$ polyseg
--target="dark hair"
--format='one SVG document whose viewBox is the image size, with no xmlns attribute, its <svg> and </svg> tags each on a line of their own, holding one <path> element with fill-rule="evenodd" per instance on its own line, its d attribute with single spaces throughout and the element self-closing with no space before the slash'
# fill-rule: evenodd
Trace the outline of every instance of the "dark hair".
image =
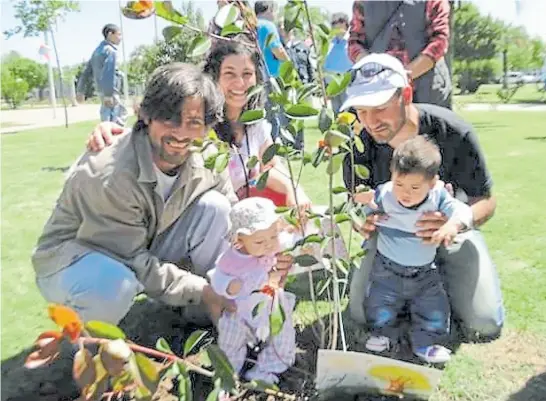
<svg viewBox="0 0 546 401">
<path fill-rule="evenodd" d="M 253 43 L 248 40 L 245 35 L 238 35 L 231 41 L 219 41 L 216 43 L 207 57 L 203 71 L 211 75 L 214 80 L 218 82 L 220 75 L 222 63 L 229 55 L 242 55 L 250 57 L 255 67 L 256 73 L 256 84 L 263 84 L 263 79 L 260 58 L 258 53 Z M 230 144 L 233 144 L 234 134 L 231 122 L 224 118 L 224 120 L 218 123 L 214 129 L 220 139 Z M 265 101 L 264 91 L 260 91 L 248 99 L 243 111 L 263 108 Z"/>
<path fill-rule="evenodd" d="M 337 12 L 339 13 L 334 13 L 331 18 L 331 25 L 342 23 L 346 24 L 347 28 L 349 25 L 349 19 L 348 15 L 342 12 Z"/>
<path fill-rule="evenodd" d="M 254 10 L 256 15 L 259 15 L 269 11 L 274 11 L 274 10 L 276 6 L 276 2 L 274 1 L 256 1 L 254 5 Z"/>
<path fill-rule="evenodd" d="M 106 39 L 109 33 L 114 33 L 120 31 L 120 29 L 117 25 L 113 24 L 107 24 L 103 27 L 102 31 L 103 37 Z"/>
<path fill-rule="evenodd" d="M 427 179 L 432 179 L 438 174 L 441 162 L 441 154 L 437 145 L 428 140 L 423 135 L 419 135 L 402 143 L 394 151 L 391 163 L 391 171 L 404 175 L 409 174 L 421 174 Z"/>
<path fill-rule="evenodd" d="M 202 98 L 204 102 L 204 119 L 206 125 L 212 125 L 221 120 L 224 101 L 223 95 L 211 78 L 194 65 L 183 63 L 173 63 L 156 68 L 147 84 L 143 100 L 140 105 L 138 127 L 142 127 L 143 119 L 174 122 L 178 126 L 181 122 L 181 111 L 184 102 L 187 98 L 197 96 Z"/>
</svg>

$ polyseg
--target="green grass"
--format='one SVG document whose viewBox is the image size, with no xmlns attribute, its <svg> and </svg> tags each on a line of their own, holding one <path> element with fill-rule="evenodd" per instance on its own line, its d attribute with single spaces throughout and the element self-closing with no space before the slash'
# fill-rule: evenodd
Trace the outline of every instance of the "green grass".
<svg viewBox="0 0 546 401">
<path fill-rule="evenodd" d="M 497 96 L 497 91 L 502 88 L 502 84 L 485 84 L 480 86 L 477 92 L 473 94 L 457 95 L 454 96 L 454 104 L 463 106 L 462 105 L 470 103 L 483 103 L 500 104 L 502 103 L 501 99 Z M 508 103 L 510 104 L 525 103 L 529 103 L 546 104 L 546 92 L 538 90 L 538 86 L 534 83 L 524 85 L 518 89 Z"/>
<path fill-rule="evenodd" d="M 495 193 L 498 198 L 497 214 L 483 229 L 493 257 L 499 268 L 507 312 L 507 327 L 502 338 L 495 343 L 484 345 L 463 345 L 443 375 L 441 387 L 434 397 L 435 401 L 467 400 L 503 400 L 523 386 L 528 379 L 544 370 L 546 357 L 546 239 L 544 201 L 546 194 L 544 175 L 546 168 L 546 115 L 539 113 L 490 113 L 464 113 L 476 127 L 495 181 Z M 83 149 L 84 141 L 94 123 L 79 123 L 67 129 L 56 127 L 2 136 L 2 242 L 1 246 L 2 278 L 2 346 L 2 360 L 6 360 L 31 345 L 38 333 L 53 326 L 46 317 L 45 302 L 38 293 L 30 260 L 32 250 L 62 186 L 64 168 L 68 167 Z M 326 189 L 327 182 L 324 168 L 304 170 L 303 183 L 316 204 L 326 204 L 328 197 Z M 319 138 L 316 131 L 307 130 L 306 142 L 312 147 Z M 304 316 L 310 313 L 310 305 L 303 303 L 299 309 Z"/>
</svg>

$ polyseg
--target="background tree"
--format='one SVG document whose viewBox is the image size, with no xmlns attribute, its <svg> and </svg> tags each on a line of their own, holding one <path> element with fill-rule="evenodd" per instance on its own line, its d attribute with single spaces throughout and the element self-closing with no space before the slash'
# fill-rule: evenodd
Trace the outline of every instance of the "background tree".
<svg viewBox="0 0 546 401">
<path fill-rule="evenodd" d="M 54 34 L 52 27 L 59 21 L 64 20 L 68 12 L 79 11 L 79 3 L 75 1 L 50 0 L 46 1 L 40 0 L 19 0 L 14 3 L 15 16 L 21 24 L 3 33 L 9 38 L 14 35 L 22 32 L 25 37 L 32 36 L 39 36 L 40 34 L 47 33 L 51 34 L 52 42 L 57 64 L 57 68 L 62 72 Z M 59 82 L 59 84 L 61 90 L 65 114 L 65 126 L 68 127 L 68 116 L 64 94 L 63 81 L 62 76 Z"/>
<path fill-rule="evenodd" d="M 29 88 L 27 82 L 20 78 L 15 76 L 12 71 L 10 71 L 3 63 L 1 70 L 1 95 L 7 101 L 14 110 L 25 100 L 28 93 Z"/>
</svg>

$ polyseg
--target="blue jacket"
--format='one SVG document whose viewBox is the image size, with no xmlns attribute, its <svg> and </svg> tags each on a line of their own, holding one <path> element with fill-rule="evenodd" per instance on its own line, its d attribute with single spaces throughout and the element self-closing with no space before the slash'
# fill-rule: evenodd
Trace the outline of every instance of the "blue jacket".
<svg viewBox="0 0 546 401">
<path fill-rule="evenodd" d="M 94 83 L 98 93 L 103 97 L 111 97 L 122 93 L 124 75 L 119 69 L 117 63 L 117 47 L 110 42 L 103 40 L 95 50 L 81 75 L 78 82 L 77 89 L 77 93 L 85 93 L 87 88 Z"/>
</svg>

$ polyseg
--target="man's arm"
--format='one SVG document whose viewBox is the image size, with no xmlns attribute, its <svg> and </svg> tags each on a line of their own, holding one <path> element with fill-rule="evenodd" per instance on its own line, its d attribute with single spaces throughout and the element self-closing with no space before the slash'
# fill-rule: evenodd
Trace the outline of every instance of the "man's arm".
<svg viewBox="0 0 546 401">
<path fill-rule="evenodd" d="M 483 224 L 493 216 L 496 208 L 496 200 L 492 193 L 492 179 L 486 164 L 485 158 L 478 141 L 476 134 L 472 130 L 467 133 L 458 147 L 456 156 L 452 166 L 453 170 L 450 175 L 453 183 L 457 187 L 463 189 L 468 197 L 468 204 L 471 205 L 475 227 Z"/>
<path fill-rule="evenodd" d="M 117 51 L 109 47 L 105 47 L 106 57 L 104 61 L 101 78 L 101 91 L 105 97 L 112 97 L 114 93 L 115 80 L 116 76 L 116 67 Z"/>
<path fill-rule="evenodd" d="M 269 26 L 267 26 L 266 41 L 269 34 L 273 35 L 272 39 L 269 45 L 270 49 L 276 58 L 281 61 L 286 61 L 290 60 L 289 56 L 280 39 L 280 36 L 277 27 L 273 25 Z"/>
<path fill-rule="evenodd" d="M 151 240 L 148 236 L 147 226 L 149 223 L 143 200 L 135 187 L 135 178 L 123 175 L 111 176 L 106 178 L 96 173 L 92 175 L 82 168 L 76 170 L 67 183 L 66 191 L 70 194 L 74 209 L 82 212 L 82 221 L 76 240 L 83 242 L 99 252 L 103 252 L 129 266 L 135 273 L 149 295 L 168 304 L 181 306 L 200 303 L 203 290 L 207 285 L 206 279 L 195 275 L 171 263 L 163 263 L 147 249 Z"/>
<path fill-rule="evenodd" d="M 366 38 L 365 31 L 364 8 L 364 1 L 353 1 L 353 12 L 350 24 L 348 44 L 348 54 L 350 59 L 355 63 L 361 58 L 368 54 L 368 49 L 366 49 L 364 45 Z"/>
<path fill-rule="evenodd" d="M 76 93 L 79 95 L 84 96 L 87 91 L 93 84 L 93 75 L 91 61 L 88 61 L 78 80 Z"/>
<path fill-rule="evenodd" d="M 449 41 L 449 22 L 450 6 L 448 0 L 431 0 L 426 2 L 426 19 L 428 23 L 427 29 L 428 43 L 419 55 L 409 64 L 407 68 L 411 73 L 411 79 L 417 79 L 434 67 L 435 63 L 443 57 L 447 52 Z"/>
</svg>

